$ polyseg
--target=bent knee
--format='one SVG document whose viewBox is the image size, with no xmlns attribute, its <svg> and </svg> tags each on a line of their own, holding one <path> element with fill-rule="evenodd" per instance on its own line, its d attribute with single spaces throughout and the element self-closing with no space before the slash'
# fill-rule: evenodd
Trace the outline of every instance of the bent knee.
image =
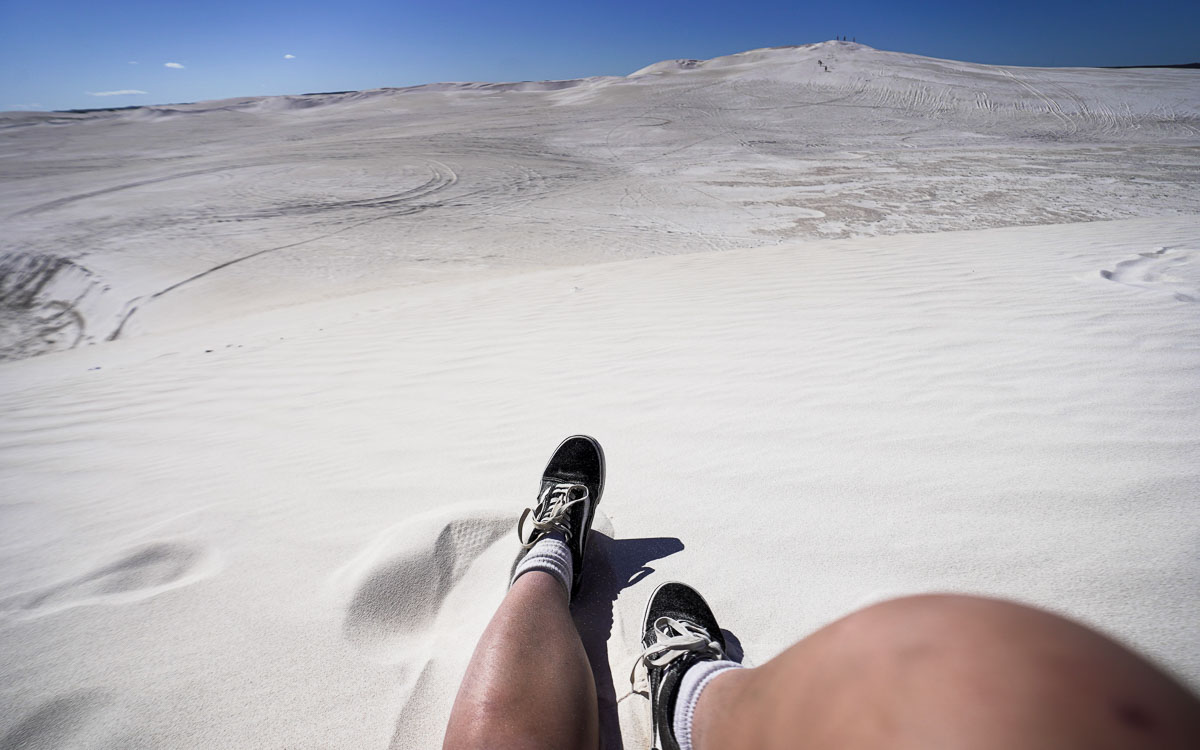
<svg viewBox="0 0 1200 750">
<path fill-rule="evenodd" d="M 1200 704 L 1172 679 L 1129 650 L 1082 625 L 1042 610 L 1004 600 L 958 595 L 920 595 L 886 601 L 855 612 L 810 636 L 764 670 L 777 691 L 789 685 L 808 685 L 792 688 L 798 704 L 818 708 L 807 715 L 852 716 L 867 710 L 878 726 L 904 724 L 914 731 L 941 727 L 948 737 L 963 738 L 992 732 L 1018 746 L 1034 736 L 1063 738 L 1062 746 L 1098 746 L 1097 741 L 1120 736 L 1132 741 L 1115 746 L 1187 746 L 1200 732 L 1194 717 Z"/>
<path fill-rule="evenodd" d="M 1118 717 L 1134 725 L 1166 706 L 1198 706 L 1186 690 L 1139 655 L 1096 631 L 1064 617 L 1037 608 L 1010 601 L 975 596 L 946 594 L 910 596 L 883 602 L 850 615 L 829 628 L 841 651 L 855 655 L 878 675 L 901 676 L 911 684 L 951 686 L 959 695 L 985 696 L 1013 706 L 1024 704 L 1029 711 L 1058 710 L 1094 712 L 1103 703 Z"/>
<path fill-rule="evenodd" d="M 1046 611 L 1007 600 L 960 594 L 923 594 L 896 598 L 872 605 L 849 615 L 831 626 L 849 637 L 864 637 L 876 642 L 931 640 L 947 643 L 964 641 L 979 645 L 995 637 L 1010 643 L 1014 637 L 1051 633 L 1077 635 L 1085 633 L 1102 640 L 1107 640 L 1081 625 Z"/>
<path fill-rule="evenodd" d="M 1006 600 L 965 595 L 937 594 L 904 597 L 879 603 L 849 615 L 829 628 L 831 637 L 844 648 L 863 651 L 884 660 L 952 672 L 964 680 L 977 673 L 980 679 L 993 679 L 999 674 L 1015 680 L 1018 676 L 1041 683 L 1072 683 L 1081 679 L 1126 678 L 1136 674 L 1147 676 L 1157 673 L 1151 666 L 1122 646 L 1083 625 L 1044 610 Z"/>
<path fill-rule="evenodd" d="M 1009 693 L 1030 696 L 1076 693 L 1091 686 L 1112 685 L 1136 686 L 1139 691 L 1182 691 L 1174 681 L 1124 646 L 1078 623 L 1040 609 L 1004 600 L 962 595 L 920 595 L 886 601 L 855 612 L 813 636 L 818 650 L 859 665 L 865 673 L 923 683 L 943 682 L 975 694 Z"/>
</svg>

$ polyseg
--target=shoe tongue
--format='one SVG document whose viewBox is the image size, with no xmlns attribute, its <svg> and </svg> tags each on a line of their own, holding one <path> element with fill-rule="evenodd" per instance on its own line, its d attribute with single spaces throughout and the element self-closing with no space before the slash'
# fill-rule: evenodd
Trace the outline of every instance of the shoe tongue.
<svg viewBox="0 0 1200 750">
<path fill-rule="evenodd" d="M 554 476 L 548 475 L 543 477 L 543 485 L 551 484 L 574 484 L 585 485 L 585 476 L 581 474 L 575 474 L 568 472 L 560 472 Z"/>
<path fill-rule="evenodd" d="M 664 638 L 672 638 L 682 636 L 694 637 L 698 639 L 710 640 L 710 637 L 704 628 L 689 619 L 671 616 L 671 618 L 681 625 L 685 626 L 683 630 L 679 630 L 674 625 L 666 624 L 666 632 L 656 629 Z"/>
</svg>

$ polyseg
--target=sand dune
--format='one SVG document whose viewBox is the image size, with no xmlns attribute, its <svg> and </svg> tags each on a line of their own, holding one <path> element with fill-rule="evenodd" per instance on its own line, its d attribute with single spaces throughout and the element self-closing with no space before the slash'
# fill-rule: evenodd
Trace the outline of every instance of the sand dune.
<svg viewBox="0 0 1200 750">
<path fill-rule="evenodd" d="M 459 87 L 334 96 L 318 107 L 250 99 L 180 114 L 19 115 L 3 134 L 9 171 L 1 186 L 12 249 L 1 288 L 12 301 L 9 360 L 0 370 L 0 747 L 436 747 L 472 645 L 504 592 L 520 514 L 549 452 L 566 433 L 590 432 L 605 444 L 610 472 L 577 619 L 597 679 L 606 747 L 642 747 L 649 735 L 647 703 L 624 695 L 646 595 L 665 579 L 698 582 L 748 664 L 761 663 L 812 630 L 866 603 L 911 591 L 962 591 L 1012 597 L 1076 617 L 1130 644 L 1200 689 L 1196 492 L 1200 491 L 1200 221 L 1195 202 L 1194 87 L 1187 71 L 1029 71 L 936 61 L 832 43 L 680 65 L 538 91 Z M 36 356 L 27 317 L 71 308 L 82 318 L 78 347 Z"/>
<path fill-rule="evenodd" d="M 373 289 L 629 258 L 773 245 L 786 241 L 1189 214 L 1200 211 L 1194 188 L 1200 169 L 1193 144 L 1200 129 L 1200 90 L 1193 70 L 1008 69 L 886 52 L 851 43 L 831 42 L 696 61 L 659 63 L 625 77 L 499 84 L 457 83 L 321 95 L 237 99 L 84 114 L 7 113 L 0 116 L 5 178 L 0 183 L 6 230 L 0 249 L 1 353 L 9 358 L 194 324 L 196 313 L 229 315 Z M 54 281 L 30 300 L 21 273 L 32 264 L 88 277 L 88 292 L 75 280 Z"/>
<path fill-rule="evenodd" d="M 18 521 L 4 548 L 4 669 L 9 723 L 49 711 L 82 689 L 103 696 L 79 731 L 97 740 L 133 733 L 162 745 L 383 745 L 421 747 L 435 744 L 472 642 L 502 593 L 514 545 L 512 521 L 557 435 L 586 429 L 605 440 L 612 470 L 594 565 L 599 572 L 578 613 L 603 686 L 611 731 L 644 597 L 658 580 L 697 579 L 752 661 L 763 661 L 801 635 L 865 602 L 903 592 L 947 589 L 1013 596 L 1080 617 L 1140 647 L 1197 685 L 1195 562 L 1198 334 L 1194 303 L 1177 295 L 1199 287 L 1200 225 L 1191 217 L 790 244 L 776 248 L 640 260 L 363 295 L 30 360 L 6 367 L 2 439 L 9 513 Z M 627 744 L 646 732 L 644 705 L 620 703 Z M 744 578 L 765 559 L 777 569 L 767 581 Z M 1169 275 L 1131 263 L 1175 258 Z"/>
</svg>

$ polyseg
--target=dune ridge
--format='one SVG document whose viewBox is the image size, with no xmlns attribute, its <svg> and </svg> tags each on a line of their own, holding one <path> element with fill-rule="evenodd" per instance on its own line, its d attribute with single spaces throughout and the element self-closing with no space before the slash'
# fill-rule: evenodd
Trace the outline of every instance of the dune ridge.
<svg viewBox="0 0 1200 750">
<path fill-rule="evenodd" d="M 846 41 L 757 50 L 707 61 L 667 61 L 626 76 L 543 82 L 430 84 L 403 89 L 238 99 L 84 114 L 10 113 L 0 115 L 0 146 L 8 157 L 0 189 L 7 230 L 0 242 L 0 270 L 32 256 L 56 267 L 71 264 L 103 282 L 104 293 L 81 305 L 59 294 L 30 309 L 0 293 L 8 333 L 0 348 L 5 359 L 190 325 L 198 312 L 223 311 L 228 316 L 342 294 L 620 259 L 773 245 L 792 240 L 882 235 L 1194 214 L 1199 165 L 1192 145 L 1200 128 L 1200 104 L 1194 71 L 1015 68 L 964 63 L 883 51 Z"/>
</svg>

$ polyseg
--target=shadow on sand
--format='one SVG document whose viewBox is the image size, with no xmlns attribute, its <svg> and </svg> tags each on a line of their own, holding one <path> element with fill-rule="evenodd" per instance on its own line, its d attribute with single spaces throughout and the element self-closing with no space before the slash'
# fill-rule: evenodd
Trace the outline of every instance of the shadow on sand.
<svg viewBox="0 0 1200 750">
<path fill-rule="evenodd" d="M 682 541 L 673 537 L 622 539 L 617 540 L 593 530 L 588 545 L 586 566 L 587 570 L 582 587 L 572 609 L 572 615 L 588 656 L 594 675 L 598 699 L 601 745 L 606 750 L 621 750 L 623 746 L 617 711 L 617 696 L 608 653 L 608 642 L 612 631 L 614 605 L 621 591 L 635 584 L 655 571 L 647 564 L 685 549 Z"/>
</svg>

